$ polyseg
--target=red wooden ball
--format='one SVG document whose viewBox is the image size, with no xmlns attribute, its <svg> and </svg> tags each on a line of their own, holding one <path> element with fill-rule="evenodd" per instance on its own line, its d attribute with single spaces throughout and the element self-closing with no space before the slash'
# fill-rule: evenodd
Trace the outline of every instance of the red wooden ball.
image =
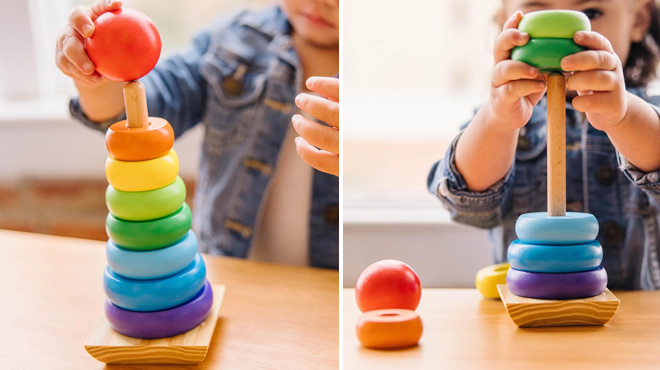
<svg viewBox="0 0 660 370">
<path fill-rule="evenodd" d="M 85 48 L 97 71 L 106 78 L 117 81 L 131 81 L 136 80 L 145 75 L 155 66 L 159 58 L 162 44 L 159 34 L 154 24 L 148 16 L 136 10 L 130 9 L 120 9 L 118 10 L 104 13 L 96 19 L 94 34 L 89 38 L 85 39 Z"/>
<path fill-rule="evenodd" d="M 355 293 L 357 305 L 362 312 L 381 309 L 389 309 L 393 308 L 415 310 L 420 302 L 422 290 L 420 281 L 414 270 L 409 266 L 401 261 L 393 260 L 381 260 L 367 267 L 361 274 L 356 283 Z"/>
</svg>

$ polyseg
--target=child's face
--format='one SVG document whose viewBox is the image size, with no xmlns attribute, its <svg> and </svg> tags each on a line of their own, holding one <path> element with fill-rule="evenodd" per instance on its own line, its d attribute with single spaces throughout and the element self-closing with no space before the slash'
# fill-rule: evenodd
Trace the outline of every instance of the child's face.
<svg viewBox="0 0 660 370">
<path fill-rule="evenodd" d="M 647 31 L 648 23 L 643 20 L 647 17 L 642 12 L 648 12 L 647 6 L 650 0 L 503 0 L 502 16 L 507 17 L 519 9 L 525 13 L 540 10 L 563 9 L 582 11 L 590 18 L 592 30 L 601 34 L 607 38 L 621 61 L 625 64 L 629 53 L 631 42 L 640 42 Z"/>
<path fill-rule="evenodd" d="M 308 42 L 322 48 L 338 48 L 339 44 L 339 0 L 281 0 L 280 4 L 295 32 L 297 34 Z"/>
</svg>

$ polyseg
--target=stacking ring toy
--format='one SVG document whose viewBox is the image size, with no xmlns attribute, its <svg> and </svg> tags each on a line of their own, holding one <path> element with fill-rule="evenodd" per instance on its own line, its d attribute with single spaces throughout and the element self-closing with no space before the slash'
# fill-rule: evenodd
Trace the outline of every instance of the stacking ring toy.
<svg viewBox="0 0 660 370">
<path fill-rule="evenodd" d="M 105 140 L 107 149 L 111 158 L 124 161 L 143 161 L 157 158 L 167 154 L 172 148 L 174 140 L 174 133 L 172 127 L 166 120 L 156 117 L 148 117 L 149 122 L 147 126 L 136 128 L 129 128 L 127 120 L 120 121 L 111 125 L 107 131 Z"/>
<path fill-rule="evenodd" d="M 130 162 L 116 160 L 110 157 L 107 158 L 105 166 L 105 173 L 109 183 L 117 190 L 133 192 L 147 191 L 161 188 L 170 184 L 176 179 L 179 169 L 179 161 L 175 151 L 172 149 L 165 155 L 151 160 Z"/>
<path fill-rule="evenodd" d="M 117 274 L 108 266 L 105 271 L 103 282 L 107 298 L 115 305 L 126 310 L 137 311 L 157 311 L 171 308 L 181 304 L 193 298 L 201 289 L 205 280 L 206 268 L 201 256 L 197 253 L 193 262 L 181 272 L 165 278 L 149 280 L 138 280 L 125 278 Z"/>
<path fill-rule="evenodd" d="M 182 179 L 178 175 L 173 183 L 161 188 L 153 190 L 140 192 L 127 192 L 118 190 L 109 185 L 106 191 L 106 201 L 109 211 L 118 218 L 131 221 L 140 221 L 158 219 L 166 216 L 175 212 L 181 207 L 185 200 L 186 194 L 186 188 Z"/>
<path fill-rule="evenodd" d="M 591 297 L 601 294 L 605 290 L 607 283 L 607 275 L 603 266 L 597 269 L 584 272 L 554 274 L 549 273 L 526 272 L 511 268 L 507 275 L 507 286 L 511 293 L 523 297 L 543 299 L 573 299 Z"/>
<path fill-rule="evenodd" d="M 149 250 L 161 248 L 172 244 L 184 237 L 191 226 L 191 211 L 185 202 L 182 207 L 174 213 L 165 217 L 159 219 L 147 221 L 129 221 L 120 219 L 109 213 L 106 219 L 106 230 L 109 237 L 119 246 L 126 249 L 141 250 Z"/>
<path fill-rule="evenodd" d="M 165 310 L 153 312 L 138 312 L 121 309 L 106 299 L 105 304 L 105 314 L 112 328 L 124 335 L 137 338 L 150 339 L 167 337 L 177 335 L 192 329 L 204 321 L 210 312 L 213 302 L 213 293 L 209 282 L 205 281 L 201 291 L 190 300 L 179 306 Z"/>
<path fill-rule="evenodd" d="M 592 214 L 573 212 L 566 212 L 566 216 L 550 216 L 545 212 L 535 212 L 521 215 L 516 221 L 515 230 L 518 237 L 522 242 L 530 244 L 565 245 L 570 244 L 583 244 L 588 243 L 596 239 L 599 227 L 597 219 Z"/>
<path fill-rule="evenodd" d="M 587 49 L 574 43 L 572 39 L 558 39 L 530 39 L 528 43 L 522 46 L 516 46 L 511 53 L 511 59 L 523 62 L 538 68 L 541 73 L 558 70 L 562 70 L 560 64 L 561 60 L 566 56 L 577 53 Z"/>
<path fill-rule="evenodd" d="M 186 268 L 194 259 L 197 252 L 197 238 L 192 230 L 187 233 L 185 237 L 173 245 L 159 249 L 147 251 L 135 251 L 119 247 L 111 240 L 107 241 L 106 253 L 108 264 L 113 271 L 123 277 L 133 279 L 157 279 L 175 274 Z"/>
<path fill-rule="evenodd" d="M 486 298 L 500 298 L 497 288 L 497 284 L 506 284 L 506 275 L 510 267 L 509 263 L 503 263 L 484 267 L 477 272 L 475 284 L 480 293 Z"/>
<path fill-rule="evenodd" d="M 407 347 L 416 345 L 421 337 L 423 329 L 423 326 L 420 318 L 414 311 L 405 309 L 379 309 L 365 312 L 358 321 L 356 329 L 358 339 L 364 347 L 382 349 Z"/>
<path fill-rule="evenodd" d="M 561 38 L 572 39 L 575 32 L 580 31 L 587 31 L 591 30 L 590 20 L 583 12 L 566 10 L 548 10 L 544 11 L 536 11 L 525 14 L 522 18 L 518 26 L 519 30 L 529 34 L 530 39 L 541 38 Z"/>
<path fill-rule="evenodd" d="M 550 245 L 528 244 L 515 239 L 509 247 L 507 254 L 509 262 L 514 269 L 530 272 L 559 273 L 576 272 L 593 270 L 600 266 L 603 256 L 603 251 L 599 242 L 595 241 L 585 244 L 563 245 Z"/>
</svg>

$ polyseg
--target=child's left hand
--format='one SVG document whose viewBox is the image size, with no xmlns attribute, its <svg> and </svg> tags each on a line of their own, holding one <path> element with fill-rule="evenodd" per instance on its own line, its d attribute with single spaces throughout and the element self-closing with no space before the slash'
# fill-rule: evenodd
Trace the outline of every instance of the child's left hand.
<svg viewBox="0 0 660 370">
<path fill-rule="evenodd" d="M 563 58 L 561 62 L 562 69 L 573 72 L 566 82 L 567 89 L 577 91 L 579 96 L 575 97 L 572 101 L 573 108 L 586 114 L 589 121 L 593 127 L 604 132 L 622 122 L 628 111 L 630 101 L 625 86 L 622 64 L 619 58 L 615 53 L 608 39 L 596 32 L 584 31 L 574 33 L 574 42 L 589 49 Z"/>
<path fill-rule="evenodd" d="M 292 116 L 292 123 L 296 131 L 301 136 L 296 138 L 296 146 L 298 154 L 306 163 L 320 171 L 339 176 L 339 82 L 338 78 L 320 77 L 311 77 L 306 82 L 306 86 L 311 90 L 319 93 L 322 97 L 303 93 L 298 95 L 295 100 L 296 105 L 302 110 L 332 127 L 324 126 L 299 114 Z"/>
</svg>

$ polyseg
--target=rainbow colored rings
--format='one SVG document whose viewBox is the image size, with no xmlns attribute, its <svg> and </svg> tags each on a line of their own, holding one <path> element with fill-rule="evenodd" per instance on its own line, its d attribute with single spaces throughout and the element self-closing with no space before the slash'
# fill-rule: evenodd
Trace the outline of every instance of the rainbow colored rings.
<svg viewBox="0 0 660 370">
<path fill-rule="evenodd" d="M 174 182 L 178 174 L 179 168 L 179 161 L 175 151 L 172 149 L 166 154 L 158 158 L 142 161 L 121 161 L 108 157 L 105 166 L 105 173 L 109 183 L 114 188 L 121 191 L 134 192 L 139 192 L 157 189 L 164 187 Z"/>
<path fill-rule="evenodd" d="M 486 298 L 500 298 L 497 288 L 497 284 L 505 284 L 507 272 L 510 267 L 509 263 L 503 263 L 485 267 L 479 270 L 476 275 L 475 284 L 479 292 Z"/>
<path fill-rule="evenodd" d="M 515 240 L 509 245 L 507 256 L 509 262 L 514 269 L 530 272 L 559 273 L 576 272 L 593 270 L 600 266 L 603 256 L 603 251 L 599 242 L 595 240 L 589 243 L 584 244 L 564 245 L 550 245 L 530 244 L 524 243 L 519 240 Z"/>
<path fill-rule="evenodd" d="M 148 339 L 168 337 L 183 333 L 195 327 L 204 321 L 210 312 L 213 302 L 213 293 L 209 282 L 205 280 L 201 290 L 190 300 L 179 306 L 170 309 L 152 312 L 138 312 L 121 309 L 106 299 L 105 304 L 105 314 L 112 328 L 124 335 L 132 337 Z"/>
<path fill-rule="evenodd" d="M 197 252 L 197 238 L 192 230 L 187 233 L 185 237 L 173 245 L 159 249 L 147 251 L 134 251 L 118 247 L 112 240 L 107 241 L 106 254 L 108 264 L 113 271 L 123 277 L 133 279 L 156 279 L 170 276 L 179 272 L 186 268 L 194 259 Z"/>
<path fill-rule="evenodd" d="M 587 31 L 591 30 L 590 20 L 583 12 L 566 10 L 547 10 L 543 11 L 536 11 L 525 14 L 522 18 L 518 26 L 519 30 L 529 34 L 530 39 L 543 38 L 557 38 L 572 39 L 575 32 L 580 31 Z"/>
<path fill-rule="evenodd" d="M 585 50 L 587 49 L 574 43 L 572 39 L 548 39 L 530 39 L 528 43 L 522 46 L 516 46 L 511 53 L 511 59 L 523 62 L 538 68 L 541 73 L 549 71 L 558 71 L 562 70 L 560 64 L 561 60 L 565 57 Z"/>
<path fill-rule="evenodd" d="M 106 219 L 106 230 L 110 238 L 119 246 L 126 249 L 141 250 L 149 250 L 161 248 L 172 244 L 184 237 L 191 226 L 191 211 L 185 202 L 181 208 L 174 213 L 165 217 L 159 219 L 146 221 L 129 221 L 120 219 L 109 213 Z"/>
<path fill-rule="evenodd" d="M 148 126 L 137 128 L 129 128 L 126 120 L 117 122 L 110 126 L 106 133 L 106 146 L 110 157 L 117 160 L 126 161 L 144 161 L 160 157 L 166 154 L 172 148 L 174 140 L 174 133 L 170 124 L 165 119 L 154 117 L 148 117 Z"/>
<path fill-rule="evenodd" d="M 511 293 L 523 297 L 542 299 L 573 299 L 591 297 L 601 294 L 605 290 L 607 283 L 607 275 L 604 267 L 600 267 L 591 271 L 557 274 L 551 273 L 526 272 L 511 268 L 507 275 L 507 286 Z"/>
<path fill-rule="evenodd" d="M 193 262 L 182 271 L 174 275 L 160 279 L 146 280 L 138 280 L 125 278 L 116 273 L 108 266 L 105 271 L 103 280 L 106 296 L 115 305 L 126 310 L 135 311 L 155 311 L 167 309 L 181 304 L 191 299 L 198 293 L 205 281 L 206 268 L 201 256 L 197 253 Z"/>
<path fill-rule="evenodd" d="M 186 193 L 186 188 L 182 179 L 178 175 L 174 182 L 164 187 L 154 190 L 139 192 L 127 192 L 118 190 L 109 185 L 106 191 L 106 201 L 109 211 L 118 218 L 131 221 L 138 221 L 151 220 L 161 218 L 173 213 L 179 209 L 185 201 Z"/>
<path fill-rule="evenodd" d="M 536 212 L 521 215 L 516 222 L 515 228 L 516 234 L 521 242 L 532 244 L 539 244 L 558 245 L 581 244 L 589 243 L 596 239 L 598 233 L 599 227 L 597 219 L 591 214 L 574 212 L 567 212 L 565 216 L 550 216 L 545 212 Z"/>
</svg>

